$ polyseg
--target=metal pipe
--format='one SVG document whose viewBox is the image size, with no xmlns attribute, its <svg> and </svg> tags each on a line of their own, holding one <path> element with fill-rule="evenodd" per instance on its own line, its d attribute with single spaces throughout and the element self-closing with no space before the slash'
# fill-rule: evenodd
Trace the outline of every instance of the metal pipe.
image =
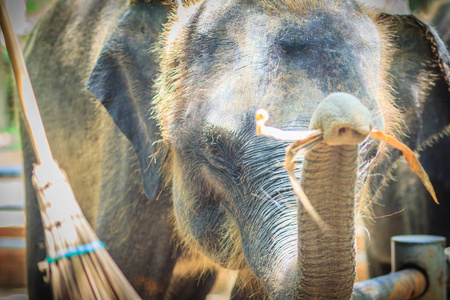
<svg viewBox="0 0 450 300">
<path fill-rule="evenodd" d="M 423 295 L 418 299 L 425 300 L 442 300 L 446 299 L 446 265 L 444 251 L 446 239 L 442 236 L 422 235 L 404 235 L 402 236 L 395 236 L 391 238 L 391 256 L 392 272 L 412 267 L 422 270 L 427 277 L 428 287 Z"/>
<path fill-rule="evenodd" d="M 406 269 L 401 271 L 378 277 L 364 281 L 355 283 L 354 291 L 352 299 L 354 300 L 369 299 L 375 300 L 382 299 L 413 299 L 424 293 L 427 287 L 427 280 L 425 274 L 416 269 Z"/>
<path fill-rule="evenodd" d="M 445 238 L 440 236 L 422 235 L 405 235 L 391 237 L 391 245 L 392 273 L 387 275 L 361 282 L 355 284 L 353 300 L 368 299 L 376 300 L 377 299 L 410 299 L 435 300 L 446 299 L 446 289 L 445 285 L 446 277 L 446 265 L 444 253 L 445 242 Z"/>
</svg>

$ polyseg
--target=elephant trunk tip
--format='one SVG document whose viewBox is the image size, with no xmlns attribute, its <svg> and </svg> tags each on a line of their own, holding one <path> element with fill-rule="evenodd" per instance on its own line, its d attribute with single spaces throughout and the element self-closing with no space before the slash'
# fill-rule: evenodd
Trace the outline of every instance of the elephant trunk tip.
<svg viewBox="0 0 450 300">
<path fill-rule="evenodd" d="M 332 146 L 343 145 L 356 145 L 364 141 L 367 137 L 372 129 L 372 117 L 370 112 L 355 96 L 345 93 L 333 93 L 323 99 L 313 114 L 310 127 L 313 129 L 321 129 L 323 132 L 323 140 L 328 144 Z"/>
</svg>

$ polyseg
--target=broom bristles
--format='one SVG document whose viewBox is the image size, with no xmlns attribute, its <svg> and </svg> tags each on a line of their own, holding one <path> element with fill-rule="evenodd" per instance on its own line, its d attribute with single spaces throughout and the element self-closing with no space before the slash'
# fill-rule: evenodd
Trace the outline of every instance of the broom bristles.
<svg viewBox="0 0 450 300">
<path fill-rule="evenodd" d="M 131 286 L 107 252 L 103 243 L 101 243 L 84 216 L 71 188 L 66 176 L 55 161 L 53 165 L 39 165 L 34 167 L 33 183 L 37 192 L 46 239 L 48 274 L 48 279 L 52 286 L 53 298 L 58 299 L 141 299 Z"/>
</svg>

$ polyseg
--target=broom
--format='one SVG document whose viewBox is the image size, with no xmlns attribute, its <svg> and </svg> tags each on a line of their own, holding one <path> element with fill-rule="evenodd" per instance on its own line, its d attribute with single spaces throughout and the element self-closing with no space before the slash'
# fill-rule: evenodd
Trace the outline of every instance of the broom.
<svg viewBox="0 0 450 300">
<path fill-rule="evenodd" d="M 23 111 L 38 164 L 34 165 L 32 180 L 38 195 L 41 216 L 44 228 L 47 253 L 47 258 L 39 267 L 47 272 L 46 280 L 51 284 L 54 299 L 141 299 L 131 286 L 107 252 L 104 244 L 100 241 L 82 213 L 66 175 L 59 167 L 57 163 L 53 158 L 43 126 L 26 66 L 17 40 L 13 31 L 4 0 L 0 0 L 0 25 L 4 34 L 6 45 L 13 68 Z"/>
</svg>

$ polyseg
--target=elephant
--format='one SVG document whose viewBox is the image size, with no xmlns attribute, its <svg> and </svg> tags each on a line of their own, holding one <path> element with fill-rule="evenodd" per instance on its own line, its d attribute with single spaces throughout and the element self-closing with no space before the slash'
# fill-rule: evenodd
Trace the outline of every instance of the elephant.
<svg viewBox="0 0 450 300">
<path fill-rule="evenodd" d="M 436 126 L 440 121 L 444 121 L 447 125 L 442 131 L 428 139 L 419 138 L 414 146 L 417 150 L 422 164 L 427 172 L 440 200 L 440 205 L 435 205 L 426 191 L 416 177 L 408 176 L 408 168 L 403 160 L 395 161 L 389 171 L 390 176 L 383 188 L 379 190 L 380 195 L 373 205 L 373 213 L 375 218 L 366 222 L 366 226 L 370 234 L 367 244 L 367 252 L 370 275 L 372 277 L 383 275 L 391 271 L 390 248 L 390 239 L 391 235 L 412 234 L 427 234 L 438 235 L 446 237 L 446 246 L 450 246 L 450 223 L 447 216 L 450 212 L 450 172 L 450 138 L 449 134 L 450 112 L 448 104 L 444 101 L 449 99 L 444 99 L 442 103 L 434 108 L 428 109 L 424 106 L 420 107 L 420 101 L 418 102 L 420 115 L 425 116 L 420 122 L 425 126 Z M 450 1 L 436 1 L 433 5 L 423 0 L 423 2 L 412 2 L 416 10 L 428 3 L 429 7 L 417 12 L 429 21 L 436 29 L 446 46 L 450 46 L 450 38 L 447 18 L 450 16 Z M 435 90 L 446 89 L 443 77 L 436 85 Z M 421 133 L 416 126 L 420 124 L 414 125 L 408 125 L 409 132 Z"/>
<path fill-rule="evenodd" d="M 138 293 L 145 299 L 204 299 L 213 285 L 218 270 L 229 269 L 238 273 L 231 299 L 350 299 L 355 277 L 355 222 L 380 187 L 390 164 L 399 154 L 368 136 L 371 129 L 382 130 L 413 146 L 441 132 L 448 123 L 444 116 L 427 128 L 427 115 L 418 109 L 417 102 L 429 109 L 445 109 L 448 96 L 448 52 L 437 34 L 430 26 L 411 15 L 390 15 L 368 8 L 353 0 L 303 0 L 227 1 L 205 0 L 176 5 L 154 1 L 134 0 L 129 3 L 79 0 L 74 2 L 58 1 L 34 30 L 25 52 L 31 76 L 55 158 L 67 172 L 83 211 L 112 256 Z M 324 230 L 298 202 L 283 164 L 287 143 L 255 134 L 255 111 L 264 107 L 270 114 L 268 125 L 285 130 L 321 129 L 323 134 L 297 161 L 296 175 L 312 205 L 329 229 Z M 34 160 L 27 134 L 23 131 L 23 144 L 27 198 L 27 240 L 29 291 L 30 299 L 51 298 L 50 289 L 43 283 L 36 265 L 45 255 L 40 215 L 29 178 Z M 409 127 L 418 132 L 405 132 Z"/>
</svg>

